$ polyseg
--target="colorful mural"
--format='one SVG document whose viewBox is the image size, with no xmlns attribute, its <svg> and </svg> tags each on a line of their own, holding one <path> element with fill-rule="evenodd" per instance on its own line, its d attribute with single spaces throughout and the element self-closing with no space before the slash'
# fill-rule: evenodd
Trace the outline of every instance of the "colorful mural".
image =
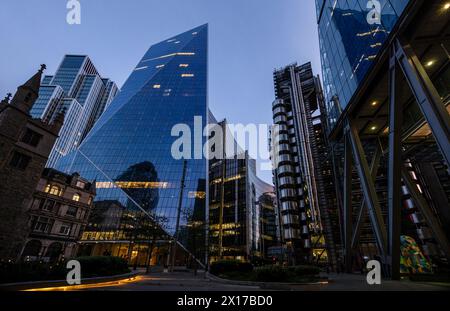
<svg viewBox="0 0 450 311">
<path fill-rule="evenodd" d="M 432 268 L 430 260 L 424 256 L 421 250 L 416 242 L 412 237 L 403 235 L 401 238 L 401 260 L 400 265 L 401 273 L 409 274 L 413 274 L 432 273 Z"/>
</svg>

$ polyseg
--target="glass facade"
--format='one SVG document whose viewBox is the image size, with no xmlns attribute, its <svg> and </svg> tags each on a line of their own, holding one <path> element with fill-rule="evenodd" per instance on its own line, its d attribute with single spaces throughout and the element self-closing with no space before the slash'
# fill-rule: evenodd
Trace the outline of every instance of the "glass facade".
<svg viewBox="0 0 450 311">
<path fill-rule="evenodd" d="M 51 153 L 50 154 L 47 163 L 47 167 L 54 167 L 59 159 L 63 156 L 67 154 L 74 149 L 79 141 L 79 134 L 83 123 L 81 118 L 83 109 L 82 105 L 75 99 L 63 98 L 58 108 L 58 112 L 64 110 L 65 112 L 64 124 L 59 133 L 59 139 L 56 141 Z"/>
<path fill-rule="evenodd" d="M 409 1 L 410 0 L 316 0 L 322 67 L 322 72 L 325 97 L 327 102 L 330 126 L 333 127 L 343 109 L 345 109 L 353 94 L 361 83 L 383 45 Z M 340 107 L 332 100 L 335 95 L 339 99 Z"/>
<path fill-rule="evenodd" d="M 42 85 L 39 89 L 39 96 L 35 103 L 30 111 L 30 115 L 34 118 L 48 119 L 48 115 L 49 116 L 53 115 L 57 108 L 60 102 L 64 96 L 64 92 L 62 88 L 58 86 Z"/>
<path fill-rule="evenodd" d="M 98 72 L 95 67 L 87 56 L 83 55 L 66 55 L 61 63 L 57 72 L 53 78 L 50 84 L 53 85 L 57 85 L 61 86 L 68 97 L 76 97 L 77 92 L 80 85 L 82 81 L 82 75 L 89 74 L 94 75 L 98 75 Z"/>
<path fill-rule="evenodd" d="M 56 114 L 64 109 L 66 114 L 64 123 L 59 135 L 58 139 L 50 155 L 46 167 L 54 167 L 59 158 L 66 155 L 77 147 L 87 134 L 104 110 L 104 107 L 111 102 L 116 95 L 118 91 L 116 84 L 108 79 L 101 78 L 97 70 L 87 55 L 66 55 L 60 65 L 55 75 L 46 75 L 42 80 L 38 98 L 29 113 L 35 118 L 40 118 L 44 120 L 52 120 Z"/>
<path fill-rule="evenodd" d="M 224 159 L 214 159 L 210 161 L 209 174 L 210 181 L 209 188 L 209 247 L 210 261 L 233 259 L 243 261 L 250 261 L 254 262 L 265 257 L 267 248 L 274 246 L 278 243 L 276 228 L 277 224 L 275 220 L 275 200 L 268 200 L 274 191 L 274 187 L 259 179 L 256 174 L 256 161 L 250 158 L 247 152 Z"/>
<path fill-rule="evenodd" d="M 171 136 L 172 127 L 181 123 L 194 129 L 194 116 L 202 117 L 202 130 L 207 121 L 207 24 L 151 46 L 126 81 L 118 96 L 111 102 L 76 151 L 61 159 L 57 169 L 68 172 L 78 172 L 85 178 L 96 181 L 97 192 L 93 213 L 82 239 L 83 244 L 99 243 L 112 246 L 108 250 L 123 255 L 129 259 L 136 257 L 142 262 L 142 250 L 158 231 L 159 240 L 165 234 L 178 237 L 179 247 L 187 249 L 200 261 L 205 261 L 206 229 L 205 224 L 207 167 L 207 159 L 173 159 L 171 152 L 171 147 L 176 138 Z M 123 245 L 126 251 L 121 250 L 120 246 L 113 249 L 113 245 Z"/>
</svg>

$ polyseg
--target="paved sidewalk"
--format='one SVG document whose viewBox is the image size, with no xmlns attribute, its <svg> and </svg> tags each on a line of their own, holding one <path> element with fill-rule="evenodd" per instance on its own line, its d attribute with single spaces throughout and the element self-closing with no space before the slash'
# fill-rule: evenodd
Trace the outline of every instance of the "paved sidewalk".
<svg viewBox="0 0 450 311">
<path fill-rule="evenodd" d="M 382 280 L 380 285 L 371 285 L 367 284 L 366 277 L 365 275 L 355 274 L 329 274 L 329 284 L 321 290 L 330 290 L 361 291 L 450 291 L 450 284 L 440 284 L 421 282 L 413 282 L 405 279 L 400 281 Z"/>
<path fill-rule="evenodd" d="M 112 282 L 95 285 L 95 283 L 85 287 L 71 289 L 70 287 L 54 289 L 53 290 L 124 291 L 226 291 L 252 291 L 275 290 L 306 291 L 450 291 L 450 284 L 426 283 L 412 282 L 408 280 L 396 281 L 387 281 L 383 280 L 381 285 L 369 285 L 367 284 L 365 275 L 349 274 L 332 274 L 328 275 L 329 283 L 312 284 L 306 285 L 293 285 L 278 287 L 274 284 L 267 282 L 263 289 L 258 286 L 228 284 L 222 281 L 212 280 L 206 277 L 204 271 L 200 272 L 196 275 L 190 271 L 166 273 L 156 271 L 146 275 L 142 274 L 132 280 L 117 282 Z"/>
<path fill-rule="evenodd" d="M 219 283 L 217 282 L 213 282 L 206 278 L 204 272 L 199 272 L 195 277 L 193 272 L 183 272 L 163 273 L 157 272 L 159 273 L 151 273 L 147 275 L 143 275 L 138 282 L 128 283 L 123 285 L 93 288 L 87 289 L 98 291 L 106 290 L 119 291 L 197 291 L 260 291 L 263 290 L 256 286 L 239 286 Z"/>
</svg>

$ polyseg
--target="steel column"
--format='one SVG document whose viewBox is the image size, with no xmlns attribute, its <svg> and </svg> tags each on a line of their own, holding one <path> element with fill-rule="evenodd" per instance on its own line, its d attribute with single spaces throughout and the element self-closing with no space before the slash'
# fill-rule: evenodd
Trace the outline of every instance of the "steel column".
<svg viewBox="0 0 450 311">
<path fill-rule="evenodd" d="M 402 174 L 403 180 L 409 191 L 412 199 L 414 203 L 419 209 L 428 224 L 433 232 L 434 236 L 436 240 L 439 244 L 447 259 L 450 263 L 450 245 L 449 241 L 446 236 L 438 219 L 433 212 L 427 202 L 419 192 L 416 185 L 413 181 L 410 174 L 405 167 L 402 167 Z"/>
<path fill-rule="evenodd" d="M 345 268 L 347 273 L 352 273 L 352 247 L 351 243 L 353 226 L 352 217 L 352 161 L 351 144 L 346 134 L 344 137 L 344 192 L 343 217 L 344 219 L 344 230 L 345 262 Z"/>
<path fill-rule="evenodd" d="M 364 218 L 365 218 L 367 210 L 366 209 L 366 205 L 365 200 L 362 200 L 361 203 L 356 224 L 354 230 L 352 241 L 352 249 L 356 248 L 359 242 L 359 239 Z M 370 170 L 372 178 L 372 181 L 375 182 L 377 175 L 378 170 L 382 151 L 380 147 L 378 145 L 372 158 Z"/>
<path fill-rule="evenodd" d="M 398 100 L 400 92 L 399 87 L 401 82 L 397 72 L 396 49 L 392 46 L 389 71 L 389 146 L 388 185 L 388 231 L 389 235 L 388 242 L 388 262 L 390 269 L 390 275 L 392 280 L 400 280 L 400 251 L 401 217 L 402 196 L 401 189 L 402 146 L 402 116 L 403 112 L 401 100 Z"/>
<path fill-rule="evenodd" d="M 404 45 L 398 39 L 392 44 L 395 51 L 397 60 L 401 68 L 415 98 L 434 135 L 437 144 L 440 148 L 442 154 L 448 165 L 450 165 L 450 117 L 446 109 L 440 96 L 423 66 L 415 53 L 409 44 Z"/>
<path fill-rule="evenodd" d="M 369 167 L 364 152 L 364 150 L 359 137 L 358 129 L 349 122 L 350 130 L 348 133 L 348 137 L 350 140 L 352 147 L 355 166 L 357 170 L 364 196 L 368 209 L 371 222 L 379 249 L 383 260 L 386 258 L 387 250 L 386 244 L 387 242 L 387 235 L 385 226 L 381 211 L 381 209 L 374 184 L 370 175 Z"/>
</svg>

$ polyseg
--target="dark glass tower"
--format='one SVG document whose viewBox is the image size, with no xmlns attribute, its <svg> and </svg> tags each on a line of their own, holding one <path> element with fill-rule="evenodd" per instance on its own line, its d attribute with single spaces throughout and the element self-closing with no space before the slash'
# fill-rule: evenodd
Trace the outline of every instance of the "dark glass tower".
<svg viewBox="0 0 450 311">
<path fill-rule="evenodd" d="M 186 249 L 203 263 L 206 259 L 205 244 L 205 226 L 207 163 L 206 158 L 177 160 L 172 157 L 171 148 L 176 138 L 171 136 L 172 128 L 178 124 L 185 124 L 194 130 L 194 117 L 202 117 L 202 130 L 207 122 L 207 46 L 208 26 L 203 25 L 152 46 L 145 54 L 126 81 L 119 94 L 95 124 L 77 151 L 63 158 L 58 164 L 58 168 L 67 172 L 78 172 L 87 179 L 96 180 L 97 193 L 93 216 L 81 240 L 91 254 L 100 254 L 105 251 L 113 255 L 126 257 L 133 263 L 144 264 L 150 241 L 155 241 L 153 234 L 156 227 L 159 235 L 177 237 L 178 248 Z M 159 254 L 153 254 L 152 260 L 166 261 L 169 250 L 164 251 L 164 246 L 158 245 Z M 101 207 L 102 212 L 96 212 L 96 206 Z"/>
<path fill-rule="evenodd" d="M 317 15 L 322 65 L 322 72 L 325 98 L 328 106 L 329 122 L 332 128 L 343 110 L 346 107 L 351 97 L 366 75 L 387 38 L 393 29 L 398 19 L 401 15 L 409 0 L 345 0 L 341 1 L 325 0 L 316 0 Z M 333 101 L 333 97 L 338 97 L 340 105 Z"/>
</svg>

